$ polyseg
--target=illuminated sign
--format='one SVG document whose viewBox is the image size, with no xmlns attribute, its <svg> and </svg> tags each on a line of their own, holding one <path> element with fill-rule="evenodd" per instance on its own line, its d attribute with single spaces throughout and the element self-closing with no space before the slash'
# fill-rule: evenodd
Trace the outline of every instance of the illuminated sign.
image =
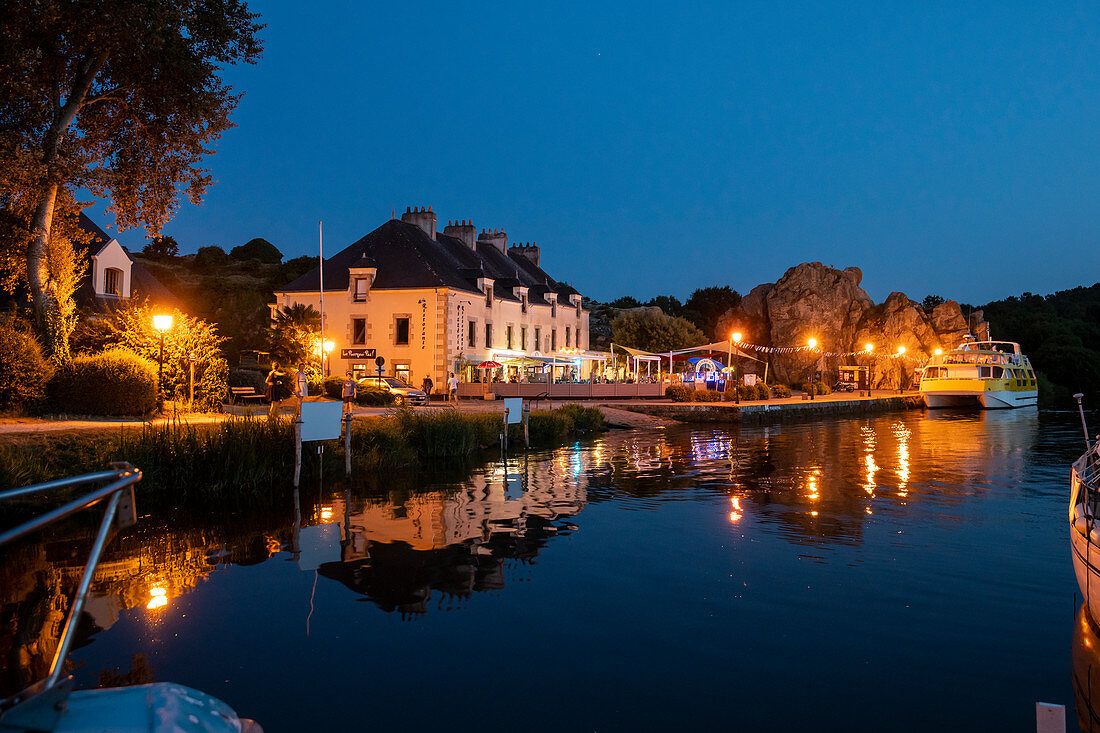
<svg viewBox="0 0 1100 733">
<path fill-rule="evenodd" d="M 372 348 L 347 348 L 341 349 L 340 354 L 342 359 L 374 359 L 376 356 L 376 349 Z"/>
</svg>

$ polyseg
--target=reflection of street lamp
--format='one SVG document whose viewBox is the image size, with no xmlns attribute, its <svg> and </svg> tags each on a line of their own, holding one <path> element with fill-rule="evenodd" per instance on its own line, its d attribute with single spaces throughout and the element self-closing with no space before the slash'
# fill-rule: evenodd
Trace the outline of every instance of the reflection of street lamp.
<svg viewBox="0 0 1100 733">
<path fill-rule="evenodd" d="M 157 402 L 158 408 L 158 412 L 162 412 L 164 403 L 163 390 L 164 341 L 166 332 L 171 329 L 173 321 L 173 316 L 169 314 L 167 315 L 153 315 L 153 325 L 155 329 L 160 332 L 160 348 L 158 364 L 158 377 L 157 388 L 158 398 Z"/>
<path fill-rule="evenodd" d="M 811 373 L 810 388 L 810 399 L 815 401 L 816 387 L 816 376 L 819 360 L 820 357 L 815 357 L 813 369 Z M 817 338 L 810 338 L 808 341 L 808 345 L 811 350 L 816 350 L 818 343 Z"/>
</svg>

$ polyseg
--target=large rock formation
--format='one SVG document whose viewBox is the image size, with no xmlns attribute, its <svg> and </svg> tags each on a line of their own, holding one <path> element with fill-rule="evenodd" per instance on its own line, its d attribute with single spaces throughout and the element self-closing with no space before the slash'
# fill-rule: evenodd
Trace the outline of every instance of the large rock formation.
<svg viewBox="0 0 1100 733">
<path fill-rule="evenodd" d="M 875 344 L 875 354 L 823 359 L 825 368 L 833 371 L 840 363 L 872 365 L 875 386 L 895 386 L 900 381 L 908 384 L 913 368 L 926 361 L 936 348 L 953 349 L 972 332 L 980 338 L 988 338 L 988 325 L 981 318 L 981 312 L 972 314 L 970 324 L 955 301 L 946 301 L 928 312 L 918 303 L 899 292 L 892 293 L 882 304 L 876 305 L 861 287 L 862 273 L 855 266 L 840 270 L 813 261 L 790 268 L 776 283 L 757 286 L 744 297 L 740 307 L 727 313 L 719 323 L 719 333 L 742 331 L 745 341 L 774 347 L 801 346 L 814 337 L 823 351 L 841 353 L 862 350 L 867 343 Z M 816 359 L 812 354 L 770 355 L 770 381 L 797 382 L 808 378 Z M 905 346 L 905 358 L 893 358 L 900 346 Z"/>
</svg>

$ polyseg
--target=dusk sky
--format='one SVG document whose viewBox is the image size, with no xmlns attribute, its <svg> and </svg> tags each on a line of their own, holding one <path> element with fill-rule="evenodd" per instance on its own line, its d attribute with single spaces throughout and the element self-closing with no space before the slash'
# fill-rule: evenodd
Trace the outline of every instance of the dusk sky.
<svg viewBox="0 0 1100 733">
<path fill-rule="evenodd" d="M 1025 291 L 1043 293 L 1096 282 L 1100 268 L 1100 6 L 1094 3 L 1002 2 L 993 3 L 598 3 L 330 3 L 252 2 L 266 24 L 264 57 L 257 66 L 230 70 L 228 79 L 246 95 L 209 164 L 217 181 L 199 208 L 186 203 L 165 229 L 187 253 L 212 243 L 228 248 L 260 235 L 291 256 L 316 253 L 318 218 L 325 221 L 326 253 L 335 253 L 411 205 L 431 205 L 441 221 L 466 218 L 483 227 L 504 228 L 511 242 L 538 242 L 547 271 L 596 299 L 673 294 L 683 299 L 696 287 L 727 284 L 744 293 L 803 260 L 863 268 L 865 288 L 877 302 L 896 289 L 918 300 L 930 293 L 977 304 Z M 120 234 L 122 244 L 141 249 L 144 231 Z"/>
</svg>

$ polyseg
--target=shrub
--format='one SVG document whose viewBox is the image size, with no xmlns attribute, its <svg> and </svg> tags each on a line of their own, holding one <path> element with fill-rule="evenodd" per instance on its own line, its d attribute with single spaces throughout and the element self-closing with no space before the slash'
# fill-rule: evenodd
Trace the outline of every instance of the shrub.
<svg viewBox="0 0 1100 733">
<path fill-rule="evenodd" d="M 79 356 L 57 371 L 50 383 L 50 393 L 55 409 L 68 413 L 113 416 L 129 416 L 146 414 L 156 407 L 157 366 L 128 350 L 116 348 L 95 355 Z"/>
<path fill-rule="evenodd" d="M 676 402 L 688 402 L 692 401 L 692 393 L 694 390 L 683 385 L 671 385 L 665 389 L 665 396 L 670 399 Z"/>
<path fill-rule="evenodd" d="M 193 263 L 194 268 L 201 271 L 211 271 L 225 266 L 229 262 L 229 257 L 225 251 L 220 247 L 216 246 L 207 246 L 199 248 L 195 256 Z"/>
<path fill-rule="evenodd" d="M 323 384 L 323 391 L 325 396 L 332 399 L 342 399 L 343 389 L 344 377 L 332 375 L 324 379 Z"/>
<path fill-rule="evenodd" d="M 33 336 L 18 329 L 12 324 L 1 324 L 0 329 L 0 409 L 7 409 L 31 407 L 41 402 L 46 395 L 48 383 L 54 372 L 52 365 L 44 359 L 40 345 Z"/>
<path fill-rule="evenodd" d="M 786 399 L 792 397 L 792 390 L 787 384 L 778 383 L 771 386 L 771 392 L 774 397 L 782 399 Z"/>
<path fill-rule="evenodd" d="M 376 388 L 361 386 L 357 386 L 355 397 L 355 402 L 360 405 L 373 406 L 387 406 L 392 405 L 395 401 L 395 396 L 389 391 Z"/>
<path fill-rule="evenodd" d="M 804 393 L 809 394 L 812 387 L 814 390 L 816 395 L 825 395 L 829 394 L 833 391 L 830 386 L 823 382 L 818 381 L 812 385 L 808 382 L 802 383 L 801 388 Z"/>
<path fill-rule="evenodd" d="M 560 412 L 568 417 L 572 422 L 573 432 L 584 433 L 605 430 L 606 422 L 601 411 L 597 408 L 591 407 L 586 407 L 576 404 L 568 404 L 558 408 Z"/>
<path fill-rule="evenodd" d="M 323 378 L 321 374 L 317 373 L 306 373 L 307 391 L 307 396 L 317 396 L 322 394 L 323 390 Z M 292 379 L 294 373 L 292 371 Z M 291 383 L 293 386 L 293 381 Z"/>
<path fill-rule="evenodd" d="M 704 389 L 693 390 L 692 400 L 696 402 L 718 402 L 722 400 L 723 394 L 714 390 Z"/>
<path fill-rule="evenodd" d="M 231 249 L 230 256 L 236 260 L 255 260 L 267 264 L 279 264 L 282 260 L 283 255 L 274 245 L 262 238 L 254 238 L 246 243 Z"/>
</svg>

